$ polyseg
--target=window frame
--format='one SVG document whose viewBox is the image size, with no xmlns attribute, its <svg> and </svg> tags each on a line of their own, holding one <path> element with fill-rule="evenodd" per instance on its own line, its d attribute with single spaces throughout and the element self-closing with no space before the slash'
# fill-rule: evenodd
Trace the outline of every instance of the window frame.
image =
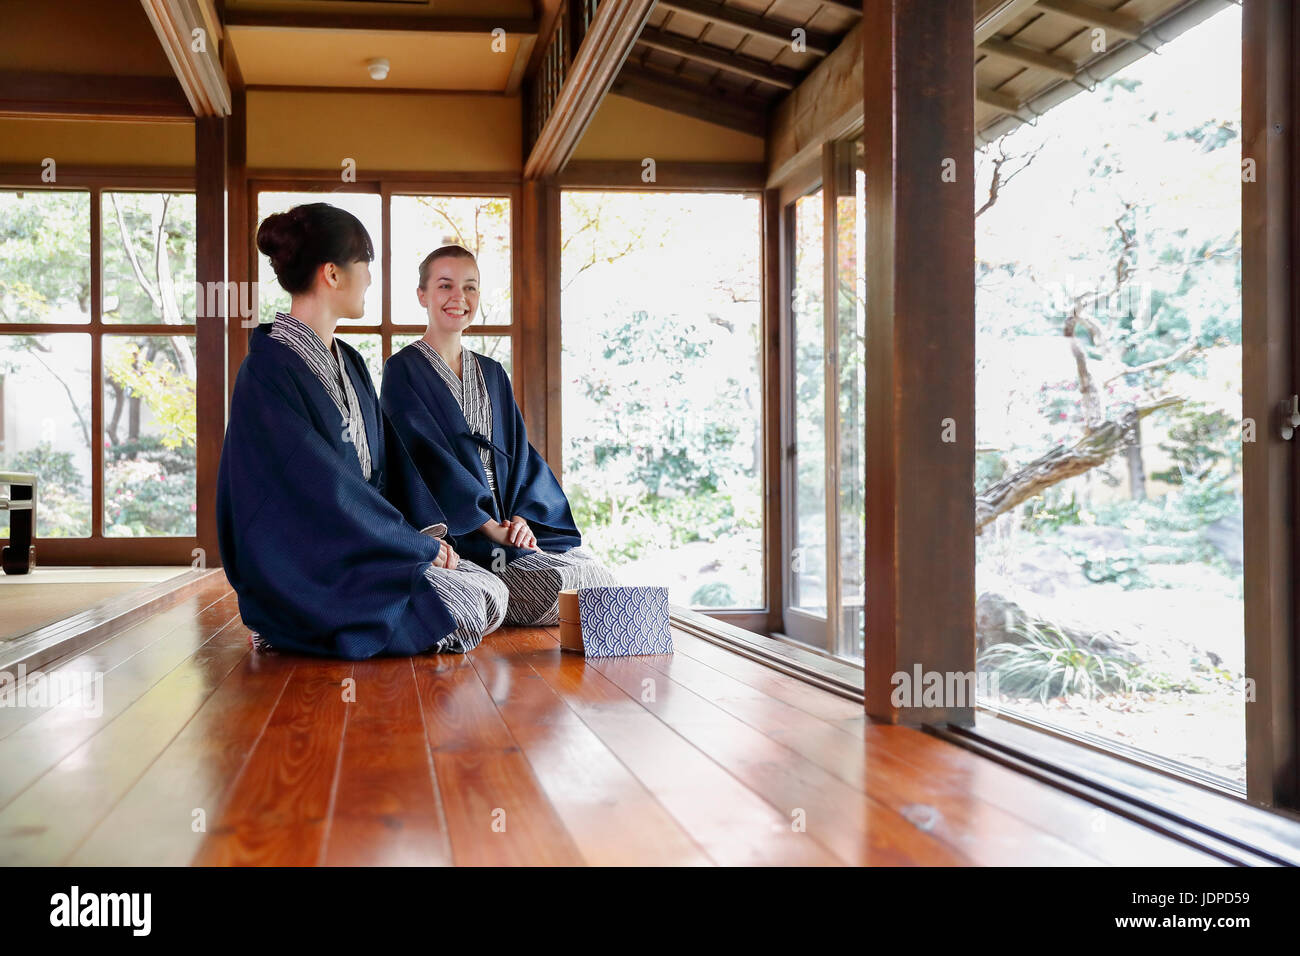
<svg viewBox="0 0 1300 956">
<path fill-rule="evenodd" d="M 39 334 L 90 334 L 91 447 L 91 533 L 84 537 L 39 537 L 39 526 L 34 540 L 38 560 L 61 565 L 78 563 L 108 565 L 204 565 L 197 517 L 194 535 L 133 537 L 104 535 L 104 394 L 103 339 L 105 335 L 187 335 L 195 338 L 196 382 L 196 450 L 208 438 L 202 416 L 198 415 L 199 388 L 207 362 L 214 360 L 198 349 L 198 322 L 181 325 L 162 323 L 103 323 L 102 201 L 104 193 L 127 192 L 197 194 L 194 173 L 161 169 L 82 171 L 63 167 L 55 183 L 42 182 L 41 173 L 0 168 L 0 191 L 84 192 L 89 194 L 90 266 L 90 317 L 87 323 L 6 323 L 0 326 L 0 335 Z M 196 460 L 196 505 L 198 487 L 214 481 L 217 463 Z M 0 543 L 7 546 L 7 536 Z"/>
<path fill-rule="evenodd" d="M 676 182 L 674 176 L 663 176 L 665 181 L 643 182 L 638 176 L 631 182 L 623 183 L 621 161 L 593 161 L 589 175 L 569 176 L 555 189 L 554 228 L 558 243 L 564 241 L 561 229 L 563 194 L 569 192 L 621 192 L 733 194 L 755 199 L 758 206 L 758 235 L 760 347 L 758 357 L 760 388 L 763 401 L 759 418 L 760 442 L 763 452 L 760 474 L 763 515 L 762 553 L 764 562 L 761 607 L 748 608 L 691 610 L 742 629 L 765 634 L 772 630 L 782 604 L 784 589 L 779 574 L 784 532 L 779 502 L 782 498 L 783 469 L 773 469 L 769 449 L 781 430 L 774 427 L 774 414 L 781 409 L 771 386 L 776 368 L 772 323 L 775 303 L 771 302 L 773 263 L 769 253 L 781 230 L 772 231 L 772 190 L 743 185 L 697 185 L 688 177 Z M 562 396 L 558 394 L 548 399 L 554 418 L 550 428 L 554 447 L 562 448 Z M 546 343 L 558 368 L 562 351 L 563 319 L 562 304 L 555 334 Z M 557 250 L 550 279 L 556 289 L 558 306 L 561 267 Z M 619 176 L 601 177 L 601 169 L 618 168 Z M 561 471 L 558 463 L 551 463 L 558 477 Z M 775 269 L 783 281 L 783 268 Z"/>
<path fill-rule="evenodd" d="M 234 374 L 247 351 L 247 341 L 257 323 L 261 304 L 256 283 L 261 254 L 256 247 L 256 234 L 259 223 L 258 199 L 261 192 L 289 192 L 320 193 L 323 202 L 332 193 L 359 193 L 379 196 L 382 228 L 380 261 L 383 280 L 381 291 L 381 314 L 378 322 L 370 321 L 341 325 L 338 330 L 346 339 L 350 334 L 368 334 L 380 336 L 382 362 L 391 356 L 393 335 L 422 335 L 427 326 L 392 322 L 391 201 L 393 196 L 455 196 L 507 198 L 510 202 L 511 320 L 509 324 L 471 325 L 465 335 L 506 336 L 510 339 L 512 385 L 516 396 L 522 396 L 528 372 L 520 341 L 522 306 L 518 279 L 521 262 L 521 186 L 517 180 L 468 177 L 465 181 L 382 175 L 346 183 L 338 182 L 336 173 L 311 171 L 263 173 L 251 170 L 247 182 L 248 222 L 248 281 L 253 282 L 252 315 L 239 324 L 245 334 L 237 337 L 239 354 L 232 354 L 229 387 L 233 392 Z"/>
</svg>

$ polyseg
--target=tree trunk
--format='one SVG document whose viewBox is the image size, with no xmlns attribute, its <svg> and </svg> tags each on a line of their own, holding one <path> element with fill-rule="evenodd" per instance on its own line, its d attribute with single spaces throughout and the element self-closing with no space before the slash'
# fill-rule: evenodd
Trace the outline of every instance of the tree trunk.
<svg viewBox="0 0 1300 956">
<path fill-rule="evenodd" d="M 997 517 L 1059 482 L 1084 473 L 1103 464 L 1123 447 L 1141 418 L 1159 409 L 1182 403 L 1185 399 L 1180 396 L 1167 396 L 1141 406 L 1129 406 L 1117 420 L 1109 420 L 1089 430 L 1071 446 L 1059 446 L 1015 472 L 999 480 L 976 496 L 976 529 L 978 534 Z"/>
<path fill-rule="evenodd" d="M 1146 479 L 1141 448 L 1140 419 L 1134 421 L 1131 439 L 1125 449 L 1128 468 L 1130 493 L 1132 500 L 1145 500 L 1147 496 L 1145 484 Z"/>
<path fill-rule="evenodd" d="M 120 442 L 117 432 L 123 410 L 124 391 L 120 384 L 106 377 L 107 383 L 113 394 L 114 403 L 112 413 L 105 428 L 105 432 L 112 446 L 117 446 Z"/>
</svg>

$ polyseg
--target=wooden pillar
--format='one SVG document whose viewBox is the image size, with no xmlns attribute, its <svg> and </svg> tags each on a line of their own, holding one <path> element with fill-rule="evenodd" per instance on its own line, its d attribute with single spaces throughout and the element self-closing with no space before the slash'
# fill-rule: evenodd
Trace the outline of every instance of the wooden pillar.
<svg viewBox="0 0 1300 956">
<path fill-rule="evenodd" d="M 956 700 L 947 687 L 970 688 L 975 670 L 974 599 L 974 259 L 973 0 L 873 0 L 865 4 L 862 29 L 866 184 L 867 389 L 866 404 L 866 711 L 874 717 L 896 723 L 973 723 L 974 699 Z M 938 706 L 896 706 L 895 689 L 909 691 L 908 704 L 924 701 L 915 680 L 918 667 L 922 678 L 938 673 L 946 692 Z"/>
<path fill-rule="evenodd" d="M 1299 299 L 1294 259 L 1300 212 L 1295 189 L 1295 152 L 1300 143 L 1300 72 L 1295 65 L 1295 53 L 1300 44 L 1300 22 L 1289 0 L 1253 0 L 1243 6 L 1242 34 L 1243 100 L 1242 158 L 1254 165 L 1242 182 L 1243 417 L 1255 427 L 1254 441 L 1243 441 L 1245 674 L 1254 684 L 1246 699 L 1247 793 L 1250 802 L 1281 807 L 1300 808 L 1297 754 L 1300 744 L 1300 698 L 1297 694 L 1299 659 L 1295 643 L 1295 567 L 1297 495 L 1296 460 L 1300 438 L 1280 439 L 1278 408 L 1283 400 L 1300 389 L 1294 328 Z"/>
<path fill-rule="evenodd" d="M 247 181 L 247 121 L 245 84 L 233 47 L 228 42 L 223 44 L 223 56 L 226 75 L 231 91 L 231 113 L 228 123 L 227 206 L 228 228 L 228 275 L 231 283 L 232 296 L 228 305 L 227 378 L 228 396 L 233 390 L 236 374 L 247 352 L 251 328 L 244 324 L 257 322 L 255 295 L 251 294 L 256 275 L 257 260 L 253 256 L 256 223 L 249 223 L 250 210 Z M 253 314 L 246 317 L 241 312 L 246 305 Z"/>
<path fill-rule="evenodd" d="M 197 530 L 199 547 L 203 549 L 206 566 L 215 566 L 220 563 L 216 533 L 216 476 L 225 429 L 227 404 L 227 295 L 227 121 L 225 117 L 204 116 L 195 118 L 196 269 L 198 287 L 196 328 L 197 376 Z M 210 295 L 208 289 L 220 290 Z"/>
<path fill-rule="evenodd" d="M 561 382 L 560 295 L 560 212 L 558 187 L 550 180 L 525 179 L 522 184 L 517 279 L 519 336 L 515 343 L 514 363 L 517 393 L 531 443 L 541 452 L 556 475 L 562 479 L 562 455 L 560 419 Z"/>
</svg>

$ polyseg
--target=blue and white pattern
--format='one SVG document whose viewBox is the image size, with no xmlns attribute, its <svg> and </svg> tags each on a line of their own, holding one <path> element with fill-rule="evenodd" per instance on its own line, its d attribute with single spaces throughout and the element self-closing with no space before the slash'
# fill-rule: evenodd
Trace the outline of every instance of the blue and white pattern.
<svg viewBox="0 0 1300 956">
<path fill-rule="evenodd" d="M 495 572 L 507 586 L 510 595 L 506 624 L 528 626 L 551 626 L 559 623 L 558 593 L 562 590 L 616 586 L 621 582 L 590 551 L 580 546 L 563 553 L 536 551 L 518 558 Z"/>
<path fill-rule="evenodd" d="M 560 590 L 590 587 L 619 585 L 617 577 L 600 563 L 592 553 L 579 546 L 564 552 L 537 551 L 517 558 L 501 569 L 491 568 L 509 588 L 509 602 L 505 624 L 511 625 L 538 626 L 558 624 L 558 595 Z M 472 432 L 490 440 L 493 433 L 492 404 L 476 353 L 461 345 L 462 373 L 459 378 L 443 357 L 422 338 L 412 345 L 422 354 L 450 391 Z M 489 488 L 495 493 L 497 486 L 491 450 L 481 445 L 479 451 Z"/>
<path fill-rule="evenodd" d="M 505 616 L 509 597 L 505 584 L 493 574 L 469 561 L 461 561 L 454 571 L 429 565 L 423 572 L 438 593 L 457 624 L 457 629 L 439 641 L 430 651 L 434 653 L 467 653 L 478 645 L 484 636 L 500 627 Z"/>
<path fill-rule="evenodd" d="M 610 657 L 674 653 L 669 621 L 668 589 L 664 587 L 622 586 L 585 588 L 578 591 L 579 617 L 585 657 Z"/>
<path fill-rule="evenodd" d="M 441 355 L 422 338 L 412 344 L 424 356 L 450 390 L 461 410 L 471 431 L 476 434 L 491 441 L 493 430 L 491 401 L 474 352 L 462 346 L 461 351 L 462 376 L 458 378 L 455 372 Z M 488 448 L 480 446 L 479 451 L 489 488 L 495 493 L 497 487 L 492 454 Z"/>
<path fill-rule="evenodd" d="M 351 437 L 365 480 L 370 481 L 372 468 L 368 438 L 358 398 L 335 341 L 329 349 L 312 329 L 288 313 L 277 312 L 269 334 L 271 338 L 286 345 L 299 355 L 320 381 L 338 409 Z"/>
<path fill-rule="evenodd" d="M 483 636 L 499 628 L 505 618 L 509 590 L 491 573 L 464 560 L 454 571 L 428 564 L 423 574 L 443 601 L 458 627 L 429 650 L 434 653 L 466 653 L 478 645 Z M 359 400 L 336 343 L 328 348 L 312 329 L 288 313 L 278 311 L 269 333 L 271 338 L 287 346 L 300 357 L 326 390 L 350 430 L 363 475 L 368 482 L 372 475 L 372 460 Z M 250 642 L 256 651 L 273 651 L 273 646 L 259 632 L 250 629 Z M 439 539 L 445 547 L 446 524 L 438 523 L 420 530 L 425 534 Z"/>
</svg>

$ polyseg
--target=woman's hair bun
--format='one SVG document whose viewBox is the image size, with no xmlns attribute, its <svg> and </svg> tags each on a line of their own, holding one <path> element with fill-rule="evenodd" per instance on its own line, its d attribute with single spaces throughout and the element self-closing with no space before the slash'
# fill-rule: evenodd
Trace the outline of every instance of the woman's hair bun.
<svg viewBox="0 0 1300 956">
<path fill-rule="evenodd" d="M 257 248 L 270 259 L 281 288 L 293 295 L 309 291 L 318 267 L 327 262 L 345 265 L 359 261 L 372 261 L 374 257 L 372 242 L 362 223 L 353 214 L 326 203 L 312 203 L 296 206 L 285 212 L 271 214 L 262 221 L 257 231 Z"/>
<path fill-rule="evenodd" d="M 292 254 L 294 250 L 301 248 L 306 237 L 306 231 L 298 206 L 286 212 L 274 213 L 262 221 L 257 234 L 257 245 L 259 250 L 271 259 L 278 273 L 281 264 L 286 262 L 286 256 Z"/>
</svg>

